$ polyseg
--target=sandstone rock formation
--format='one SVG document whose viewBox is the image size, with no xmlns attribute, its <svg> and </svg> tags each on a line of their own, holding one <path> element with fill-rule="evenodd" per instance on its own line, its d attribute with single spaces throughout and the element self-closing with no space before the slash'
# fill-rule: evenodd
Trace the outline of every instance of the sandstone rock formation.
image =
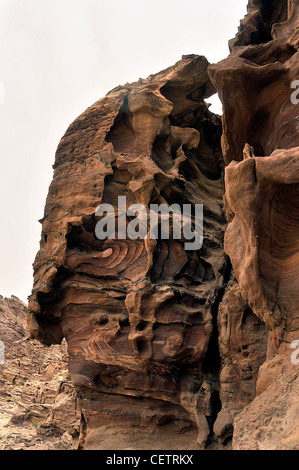
<svg viewBox="0 0 299 470">
<path fill-rule="evenodd" d="M 236 415 L 252 402 L 256 395 L 256 383 L 260 366 L 264 363 L 266 358 L 268 334 L 264 324 L 253 312 L 243 299 L 237 282 L 232 275 L 232 279 L 229 284 L 219 308 L 218 316 L 219 342 L 221 365 L 219 379 L 221 408 L 213 429 L 218 440 L 224 444 L 229 442 L 233 435 L 234 428 L 233 423 Z"/>
<path fill-rule="evenodd" d="M 43 220 L 41 245 L 34 264 L 34 286 L 30 300 L 29 326 L 32 337 L 47 345 L 59 344 L 65 337 L 68 345 L 70 375 L 75 385 L 81 414 L 80 449 L 197 449 L 210 445 L 227 446 L 233 437 L 233 448 L 298 447 L 298 421 L 289 418 L 297 408 L 292 402 L 298 386 L 298 372 L 290 362 L 290 343 L 298 339 L 298 187 L 299 179 L 298 108 L 291 101 L 291 83 L 298 78 L 298 1 L 250 0 L 246 16 L 235 39 L 230 42 L 231 53 L 227 59 L 211 67 L 203 56 L 185 56 L 174 66 L 138 82 L 118 87 L 85 111 L 69 128 L 59 144 Z M 184 238 L 135 239 L 120 236 L 122 212 L 118 212 L 118 196 L 126 196 L 127 205 L 143 204 L 149 213 L 151 204 L 204 204 L 204 243 L 200 250 L 186 251 Z M 97 209 L 100 204 L 111 204 L 117 213 L 116 237 L 100 240 L 96 237 Z M 210 112 L 206 101 L 217 90 L 223 104 L 223 120 Z M 282 427 L 287 427 L 284 443 L 279 439 Z M 288 391 L 282 399 L 277 390 Z"/>
<path fill-rule="evenodd" d="M 14 342 L 19 340 L 25 336 L 26 330 L 26 316 L 28 312 L 27 306 L 21 301 L 17 297 L 13 296 L 10 298 L 4 298 L 0 295 L 0 340 L 4 343 L 5 351 L 6 356 L 10 354 L 10 350 L 9 345 Z"/>
<path fill-rule="evenodd" d="M 248 15 L 241 24 L 238 35 L 230 42 L 231 54 L 226 60 L 210 67 L 209 73 L 223 103 L 223 124 L 222 147 L 224 159 L 227 165 L 225 176 L 226 193 L 225 198 L 229 222 L 225 237 L 225 252 L 229 255 L 238 283 L 242 300 L 265 325 L 270 332 L 266 362 L 260 370 L 257 386 L 258 395 L 263 392 L 236 420 L 234 439 L 234 448 L 272 448 L 298 448 L 298 414 L 291 419 L 288 415 L 295 412 L 297 405 L 293 403 L 299 384 L 298 366 L 291 363 L 291 343 L 299 339 L 299 320 L 298 316 L 299 300 L 298 280 L 299 242 L 299 140 L 298 105 L 291 101 L 292 83 L 299 78 L 299 1 L 284 1 L 249 1 Z M 246 431 L 242 428 L 246 424 Z"/>
<path fill-rule="evenodd" d="M 71 125 L 58 147 L 53 181 L 48 196 L 43 223 L 41 248 L 35 262 L 35 285 L 30 301 L 31 316 L 30 327 L 32 336 L 47 344 L 58 343 L 65 337 L 68 343 L 70 373 L 81 398 L 82 418 L 81 446 L 85 448 L 101 447 L 105 433 L 117 421 L 118 434 L 117 445 L 128 447 L 136 431 L 146 433 L 135 446 L 144 446 L 147 439 L 151 439 L 151 446 L 197 448 L 196 439 L 201 446 L 207 442 L 219 407 L 219 352 L 217 342 L 216 320 L 217 310 L 230 269 L 223 251 L 223 239 L 226 223 L 223 211 L 222 155 L 220 148 L 221 120 L 209 111 L 204 99 L 213 94 L 214 90 L 207 73 L 208 61 L 201 56 L 186 56 L 174 66 L 147 79 L 115 89 L 90 108 Z M 141 203 L 148 208 L 150 204 L 204 204 L 205 227 L 203 248 L 199 251 L 184 251 L 184 240 L 141 240 L 121 239 L 100 241 L 95 236 L 96 210 L 100 203 L 110 203 L 117 209 L 118 196 L 126 196 L 128 204 Z M 184 433 L 181 444 L 174 437 Z"/>
<path fill-rule="evenodd" d="M 299 387 L 299 373 L 298 375 L 299 361 L 296 365 L 290 361 L 289 352 L 285 355 L 280 351 L 273 359 L 269 360 L 261 367 L 257 384 L 257 396 L 252 402 L 244 411 L 237 415 L 234 424 L 233 448 L 237 450 L 299 450 L 299 403 L 298 399 Z"/>
<path fill-rule="evenodd" d="M 9 299 L 0 297 L 0 339 L 5 345 L 5 363 L 0 365 L 0 450 L 44 450 L 73 449 L 77 447 L 80 414 L 76 409 L 76 395 L 68 374 L 66 345 L 56 345 L 46 348 L 36 341 L 30 341 L 25 331 L 26 319 L 28 312 L 27 306 L 16 297 L 13 296 Z"/>
</svg>

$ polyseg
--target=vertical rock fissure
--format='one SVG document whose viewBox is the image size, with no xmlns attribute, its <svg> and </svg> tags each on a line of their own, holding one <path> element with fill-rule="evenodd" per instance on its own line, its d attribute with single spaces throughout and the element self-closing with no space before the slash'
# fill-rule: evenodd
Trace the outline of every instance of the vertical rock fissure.
<svg viewBox="0 0 299 470">
<path fill-rule="evenodd" d="M 210 385 L 211 389 L 210 410 L 211 410 L 210 416 L 207 418 L 210 428 L 210 433 L 207 445 L 216 440 L 213 428 L 218 415 L 222 408 L 220 393 L 220 386 L 221 358 L 219 346 L 219 336 L 218 317 L 219 307 L 226 292 L 231 275 L 232 267 L 229 258 L 227 258 L 224 270 L 223 284 L 216 293 L 214 302 L 211 309 L 213 329 L 204 363 L 203 370 L 207 381 Z"/>
</svg>

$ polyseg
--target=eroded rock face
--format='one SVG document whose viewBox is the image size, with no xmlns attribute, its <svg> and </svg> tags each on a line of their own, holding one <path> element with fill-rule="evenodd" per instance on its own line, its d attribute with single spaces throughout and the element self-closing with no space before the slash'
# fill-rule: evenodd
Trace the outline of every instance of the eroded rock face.
<svg viewBox="0 0 299 470">
<path fill-rule="evenodd" d="M 223 121 L 222 147 L 225 163 L 229 164 L 232 160 L 243 161 L 243 148 L 248 144 L 253 147 L 255 156 L 268 156 L 277 149 L 290 149 L 298 146 L 298 113 L 297 108 L 291 101 L 291 85 L 293 81 L 298 79 L 299 72 L 298 55 L 298 1 L 268 1 L 254 0 L 249 2 L 249 14 L 241 24 L 240 32 L 230 44 L 231 48 L 231 53 L 228 58 L 210 67 L 209 73 L 223 103 L 224 108 Z M 250 151 L 246 149 L 246 155 L 250 155 Z"/>
<path fill-rule="evenodd" d="M 287 150 L 277 150 L 267 157 L 255 157 L 247 159 L 241 163 L 232 162 L 227 168 L 226 177 L 227 186 L 226 199 L 229 208 L 235 215 L 226 232 L 225 246 L 234 266 L 243 295 L 251 307 L 273 332 L 273 338 L 272 352 L 276 353 L 281 341 L 287 338 L 291 341 L 294 333 L 298 328 L 298 310 L 299 306 L 298 285 L 298 268 L 299 264 L 298 237 L 299 193 L 299 147 Z M 244 190 L 242 202 L 239 197 L 239 187 L 240 183 Z M 239 242 L 236 249 L 236 238 Z"/>
<path fill-rule="evenodd" d="M 8 346 L 13 342 L 19 340 L 25 336 L 26 326 L 26 318 L 28 311 L 27 307 L 21 300 L 14 296 L 11 296 L 11 298 L 4 298 L 0 295 L 0 339 L 4 344 L 6 354 L 9 354 L 9 350 Z"/>
<path fill-rule="evenodd" d="M 221 120 L 209 111 L 204 99 L 213 94 L 214 90 L 207 73 L 208 62 L 201 56 L 186 56 L 173 67 L 139 82 L 118 87 L 90 108 L 71 125 L 58 147 L 54 175 L 46 205 L 40 251 L 35 262 L 35 285 L 30 301 L 31 316 L 30 327 L 32 336 L 47 344 L 59 342 L 65 337 L 68 343 L 70 373 L 81 397 L 82 415 L 82 448 L 102 447 L 104 434 L 117 418 L 119 434 L 118 445 L 128 447 L 135 428 L 148 434 L 155 433 L 150 446 L 165 448 L 179 444 L 172 439 L 180 433 L 186 433 L 181 445 L 195 448 L 206 443 L 219 406 L 218 393 L 219 353 L 215 328 L 219 296 L 225 282 L 227 263 L 223 250 L 223 239 L 226 222 L 223 211 L 222 155 L 220 148 Z M 204 204 L 204 244 L 202 250 L 184 251 L 184 240 L 130 240 L 98 240 L 95 236 L 96 210 L 100 203 L 108 203 L 117 208 L 119 196 L 126 196 L 128 204 L 141 203 L 148 208 L 150 204 Z M 145 437 L 140 441 L 136 446 L 145 446 Z"/>
<path fill-rule="evenodd" d="M 258 383 L 266 383 L 262 401 L 255 401 L 235 419 L 234 448 L 267 448 L 272 438 L 271 448 L 287 448 L 287 441 L 293 449 L 298 443 L 298 419 L 291 420 L 281 409 L 292 409 L 291 402 L 298 387 L 298 372 L 291 362 L 291 343 L 299 338 L 298 308 L 299 304 L 298 278 L 299 252 L 299 139 L 298 106 L 291 100 L 292 84 L 299 76 L 299 5 L 297 1 L 249 1 L 248 15 L 241 24 L 238 35 L 230 42 L 231 54 L 226 60 L 210 67 L 209 72 L 223 102 L 223 124 L 222 147 L 226 167 L 225 178 L 226 191 L 225 198 L 229 224 L 225 236 L 225 251 L 229 255 L 238 283 L 242 300 L 265 325 L 270 332 L 267 356 L 268 361 L 260 368 Z M 282 368 L 273 368 L 272 360 L 285 363 Z M 272 394 L 276 383 L 283 396 L 278 398 L 279 393 Z M 288 436 L 283 445 L 279 434 Z M 257 427 L 266 429 L 266 432 L 254 432 Z M 215 427 L 223 428 L 222 422 L 216 423 Z M 233 353 L 231 348 L 226 354 L 226 358 Z M 259 411 L 263 402 L 264 412 Z M 245 432 L 242 428 L 248 420 Z M 278 414 L 272 413 L 276 407 Z M 269 425 L 269 416 L 273 419 Z M 271 439 L 267 434 L 271 431 Z"/>
<path fill-rule="evenodd" d="M 299 386 L 299 365 L 293 363 L 281 353 L 268 361 L 261 367 L 257 384 L 257 396 L 247 408 L 235 417 L 234 428 L 233 449 L 238 450 L 298 450 L 299 446 L 299 404 L 298 400 Z"/>
<path fill-rule="evenodd" d="M 291 421 L 289 412 L 274 413 L 275 408 L 297 410 L 291 404 L 298 386 L 298 374 L 290 363 L 290 343 L 298 338 L 298 144 L 298 108 L 291 102 L 292 84 L 298 77 L 298 1 L 250 0 L 246 16 L 235 39 L 230 42 L 231 53 L 227 59 L 210 67 L 204 57 L 186 56 L 174 66 L 144 80 L 114 89 L 74 121 L 59 144 L 43 221 L 41 246 L 34 265 L 34 287 L 30 300 L 29 325 L 32 337 L 48 345 L 60 343 L 65 336 L 68 344 L 70 374 L 76 387 L 81 415 L 80 449 L 195 449 L 204 446 L 215 437 L 224 446 L 233 438 L 234 449 L 266 448 L 269 444 L 268 434 L 271 430 L 273 447 L 279 448 L 279 430 L 273 431 L 276 424 L 287 427 L 287 438 L 280 448 L 297 445 L 297 421 Z M 133 240 L 129 238 L 99 241 L 95 235 L 97 206 L 105 202 L 117 209 L 119 196 L 126 196 L 128 204 L 142 204 L 149 210 L 150 204 L 204 204 L 204 244 L 200 250 L 186 251 L 183 239 Z M 223 121 L 211 113 L 204 100 L 215 92 L 216 87 L 223 104 Z M 272 393 L 276 382 L 285 398 Z M 226 166 L 224 196 L 223 159 Z M 257 425 L 267 431 L 255 433 Z"/>
<path fill-rule="evenodd" d="M 266 360 L 268 333 L 263 322 L 256 316 L 242 297 L 238 283 L 233 274 L 219 308 L 218 316 L 219 342 L 221 361 L 221 368 L 219 377 L 220 389 L 221 410 L 217 417 L 213 430 L 218 440 L 223 444 L 227 444 L 233 436 L 234 427 L 233 425 L 235 417 L 248 405 L 252 402 L 256 395 L 256 383 L 260 367 Z"/>
<path fill-rule="evenodd" d="M 299 2 L 273 2 L 271 9 L 267 2 L 249 2 L 249 16 L 243 21 L 241 31 L 231 43 L 232 51 L 229 58 L 210 68 L 209 72 L 222 98 L 224 106 L 222 146 L 226 163 L 226 204 L 230 220 L 225 239 L 225 249 L 231 260 L 244 298 L 252 309 L 275 334 L 277 348 L 281 339 L 298 328 L 298 255 L 299 161 L 298 105 L 293 104 L 291 98 L 293 81 L 299 76 L 298 45 Z M 269 18 L 266 25 L 260 26 L 260 17 Z M 253 34 L 253 24 L 257 28 L 258 36 Z"/>
<path fill-rule="evenodd" d="M 26 305 L 16 297 L 6 298 L 0 297 L 0 340 L 5 344 L 5 352 L 4 361 L 0 361 L 0 450 L 42 450 L 75 449 L 78 445 L 80 414 L 76 407 L 76 396 L 73 385 L 70 380 L 67 365 L 67 350 L 65 342 L 61 345 L 56 345 L 46 348 L 37 341 L 29 340 L 25 329 L 28 310 Z"/>
</svg>

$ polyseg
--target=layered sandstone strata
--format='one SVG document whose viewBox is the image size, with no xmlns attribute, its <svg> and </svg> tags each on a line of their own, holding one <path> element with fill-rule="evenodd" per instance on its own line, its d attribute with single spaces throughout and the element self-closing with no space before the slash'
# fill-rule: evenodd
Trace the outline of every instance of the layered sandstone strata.
<svg viewBox="0 0 299 470">
<path fill-rule="evenodd" d="M 64 336 L 68 343 L 70 373 L 81 398 L 82 416 L 82 448 L 101 447 L 105 433 L 117 422 L 118 439 L 112 445 L 129 446 L 135 432 L 144 430 L 145 436 L 134 443 L 138 446 L 162 447 L 177 446 L 195 448 L 206 443 L 219 408 L 219 352 L 217 343 L 216 318 L 218 306 L 229 268 L 223 249 L 223 240 L 226 223 L 223 211 L 222 155 L 220 148 L 221 124 L 219 117 L 212 114 L 204 100 L 215 92 L 207 73 L 208 61 L 201 56 L 186 56 L 173 67 L 139 82 L 116 88 L 90 108 L 71 125 L 58 147 L 53 181 L 50 188 L 43 221 L 41 248 L 35 262 L 35 283 L 30 302 L 31 315 L 30 324 L 31 334 L 46 344 L 59 343 Z M 126 196 L 127 204 L 140 203 L 149 208 L 150 204 L 204 204 L 204 246 L 200 250 L 185 251 L 184 239 L 131 240 L 131 238 L 99 241 L 95 236 L 96 210 L 100 203 L 110 203 L 117 209 L 119 196 Z M 173 438 L 182 435 L 181 442 Z"/>
<path fill-rule="evenodd" d="M 297 423 L 291 423 L 287 412 L 276 417 L 269 409 L 274 380 L 282 390 L 292 389 L 283 402 L 276 397 L 278 410 L 289 409 L 298 383 L 298 372 L 290 367 L 290 345 L 298 336 L 298 110 L 291 100 L 291 85 L 298 77 L 298 2 L 251 0 L 238 34 L 230 43 L 231 53 L 226 60 L 212 66 L 201 56 L 186 56 L 174 66 L 144 80 L 118 87 L 88 109 L 69 127 L 58 148 L 43 220 L 41 246 L 34 265 L 34 286 L 30 301 L 29 325 L 32 336 L 47 345 L 59 343 L 66 337 L 68 345 L 70 374 L 76 387 L 81 415 L 80 448 L 189 449 L 201 448 L 214 441 L 226 445 L 233 436 L 233 448 L 257 448 L 269 445 L 264 435 L 279 421 L 288 427 L 287 442 L 295 448 Z M 127 205 L 142 203 L 149 211 L 150 204 L 204 204 L 204 243 L 200 250 L 186 251 L 183 239 L 134 240 L 130 239 L 99 240 L 95 235 L 97 206 L 107 202 L 117 211 L 119 196 L 126 196 Z M 223 120 L 211 113 L 205 101 L 217 89 L 223 104 Z M 273 448 L 280 442 L 279 436 L 272 435 Z M 261 396 L 266 413 L 261 413 L 258 404 Z M 264 434 L 254 432 L 256 426 L 267 429 Z"/>
<path fill-rule="evenodd" d="M 76 404 L 74 387 L 70 380 L 67 367 L 67 357 L 66 344 L 56 345 L 46 348 L 37 341 L 29 341 L 25 328 L 28 311 L 27 306 L 16 297 L 6 298 L 0 297 L 0 339 L 5 345 L 4 361 L 0 361 L 0 450 L 52 450 L 77 448 L 79 431 L 80 415 L 76 408 Z"/>
<path fill-rule="evenodd" d="M 235 272 L 242 299 L 266 326 L 270 333 L 268 348 L 267 361 L 260 370 L 257 388 L 258 398 L 236 420 L 234 438 L 234 448 L 277 448 L 298 448 L 298 410 L 294 401 L 299 384 L 298 366 L 291 363 L 292 345 L 299 337 L 299 292 L 298 288 L 299 244 L 299 126 L 298 116 L 299 106 L 291 97 L 294 90 L 294 83 L 299 77 L 299 1 L 250 1 L 247 15 L 241 24 L 238 35 L 230 42 L 231 54 L 226 60 L 210 67 L 209 73 L 223 103 L 223 124 L 222 147 L 226 167 L 225 178 L 226 190 L 225 199 L 229 222 L 225 237 L 225 251 L 229 256 Z M 218 420 L 223 419 L 221 411 Z M 289 415 L 294 413 L 292 420 Z M 246 431 L 242 428 L 246 424 Z"/>
<path fill-rule="evenodd" d="M 19 340 L 25 336 L 26 326 L 26 316 L 28 312 L 27 306 L 20 300 L 16 296 L 11 296 L 11 298 L 4 298 L 0 295 L 0 339 L 3 343 L 5 348 L 4 355 L 10 354 L 9 349 L 9 345 L 14 342 Z"/>
</svg>

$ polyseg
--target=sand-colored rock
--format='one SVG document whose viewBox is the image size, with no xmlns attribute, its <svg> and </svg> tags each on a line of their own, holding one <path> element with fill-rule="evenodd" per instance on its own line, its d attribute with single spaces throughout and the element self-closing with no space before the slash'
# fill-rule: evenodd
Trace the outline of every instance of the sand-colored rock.
<svg viewBox="0 0 299 470">
<path fill-rule="evenodd" d="M 81 415 L 79 449 L 198 449 L 212 444 L 222 449 L 233 437 L 233 449 L 298 448 L 298 431 L 297 406 L 294 402 L 298 387 L 297 365 L 291 362 L 292 342 L 299 339 L 298 310 L 299 157 L 298 108 L 291 99 L 293 82 L 299 78 L 298 0 L 250 0 L 246 16 L 235 39 L 230 42 L 230 56 L 211 67 L 203 56 L 186 55 L 177 64 L 155 75 L 114 89 L 88 109 L 71 124 L 58 147 L 42 225 L 41 245 L 34 264 L 34 286 L 30 300 L 29 326 L 31 337 L 47 345 L 58 344 L 65 338 L 68 345 L 70 375 L 75 386 Z M 98 205 L 105 203 L 117 210 L 119 196 L 126 196 L 128 204 L 143 204 L 149 214 L 151 204 L 204 204 L 204 243 L 200 250 L 187 251 L 184 237 L 135 240 L 129 237 L 112 237 L 102 241 L 96 235 Z M 205 101 L 217 90 L 223 104 L 222 127 L 219 117 L 210 112 Z M 72 401 L 61 396 L 51 412 L 57 423 L 63 422 L 63 409 L 72 410 Z M 55 375 L 55 368 L 50 368 L 43 374 L 47 378 Z M 122 210 L 116 213 L 120 224 Z M 47 434 L 47 424 L 40 428 Z"/>
<path fill-rule="evenodd" d="M 232 438 L 234 430 L 234 418 L 256 397 L 256 384 L 260 367 L 264 362 L 266 358 L 268 338 L 269 334 L 264 324 L 252 311 L 248 305 L 243 299 L 236 279 L 232 279 L 229 284 L 219 308 L 218 318 L 219 336 L 219 344 L 221 360 L 221 368 L 219 380 L 220 384 L 220 391 L 221 409 L 213 428 L 216 436 L 220 442 L 227 442 Z"/>
<path fill-rule="evenodd" d="M 266 361 L 261 367 L 256 387 L 258 395 L 234 421 L 233 449 L 298 449 L 298 435 L 299 417 L 297 403 L 299 380 L 297 363 L 291 361 L 292 347 L 299 338 L 299 291 L 298 287 L 299 245 L 299 135 L 298 106 L 291 97 L 294 91 L 293 82 L 299 78 L 299 2 L 294 0 L 269 2 L 261 0 L 251 0 L 249 4 L 248 14 L 242 22 L 236 38 L 230 42 L 231 53 L 227 59 L 209 68 L 209 73 L 223 103 L 223 124 L 222 147 L 224 158 L 227 165 L 225 173 L 225 200 L 229 223 L 225 236 L 225 252 L 229 255 L 237 280 L 242 301 L 264 324 L 269 332 L 269 338 Z M 234 352 L 230 347 L 225 356 L 229 356 Z"/>
<path fill-rule="evenodd" d="M 220 293 L 227 276 L 227 264 L 223 249 L 223 239 L 226 222 L 223 211 L 223 190 L 220 118 L 210 112 L 204 100 L 215 92 L 207 73 L 208 62 L 203 56 L 186 56 L 174 66 L 144 80 L 114 89 L 80 116 L 70 127 L 61 141 L 57 150 L 54 175 L 47 200 L 43 222 L 41 248 L 34 265 L 35 283 L 30 302 L 31 317 L 29 323 L 31 335 L 46 344 L 59 343 L 64 336 L 68 342 L 70 374 L 81 397 L 79 404 L 82 410 L 81 446 L 85 448 L 101 448 L 104 444 L 96 439 L 117 422 L 118 434 L 132 435 L 136 446 L 145 445 L 134 440 L 136 432 L 150 434 L 151 446 L 171 447 L 175 437 L 187 433 L 181 445 L 192 449 L 207 443 L 218 407 L 218 366 L 209 358 L 220 356 L 215 336 L 217 308 Z M 130 239 L 98 240 L 95 235 L 97 206 L 106 202 L 117 208 L 119 196 L 127 196 L 127 205 L 140 202 L 149 210 L 150 204 L 205 204 L 204 247 L 200 250 L 185 251 L 185 239 L 134 240 Z"/>
<path fill-rule="evenodd" d="M 76 408 L 76 395 L 68 373 L 66 344 L 54 345 L 47 349 L 35 340 L 29 340 L 25 330 L 26 318 L 28 311 L 27 306 L 16 297 L 13 296 L 9 299 L 0 297 L 1 320 L 0 325 L 0 334 L 5 340 L 5 363 L 0 365 L 0 450 L 43 450 L 74 449 L 78 447 L 79 420 L 80 416 Z"/>
</svg>

